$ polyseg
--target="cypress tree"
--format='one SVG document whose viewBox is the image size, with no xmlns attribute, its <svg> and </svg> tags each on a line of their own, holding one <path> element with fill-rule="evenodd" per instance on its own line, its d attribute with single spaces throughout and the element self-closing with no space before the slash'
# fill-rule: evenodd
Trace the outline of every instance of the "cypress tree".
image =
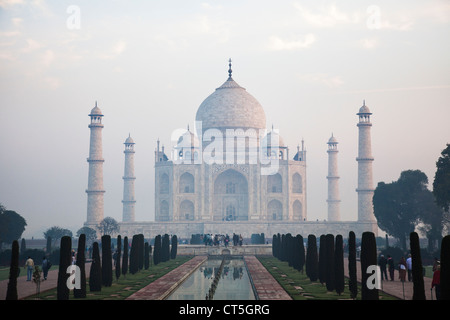
<svg viewBox="0 0 450 320">
<path fill-rule="evenodd" d="M 138 270 L 142 270 L 144 267 L 144 256 L 145 246 L 144 242 L 145 242 L 143 234 L 138 234 L 137 238 L 138 244 Z"/>
<path fill-rule="evenodd" d="M 295 235 L 297 236 L 291 238 L 291 243 L 292 259 L 291 257 L 292 263 L 291 261 L 292 266 L 295 270 L 300 271 L 300 250 L 298 235 Z"/>
<path fill-rule="evenodd" d="M 92 261 L 90 269 L 89 283 L 90 291 L 92 292 L 101 291 L 102 279 L 102 272 L 99 248 L 98 242 L 94 242 L 93 245 Z"/>
<path fill-rule="evenodd" d="M 149 266 L 149 259 L 150 255 L 149 246 L 148 242 L 145 242 L 144 249 L 144 266 L 145 270 L 148 270 Z"/>
<path fill-rule="evenodd" d="M 349 238 L 348 242 L 349 246 L 348 267 L 349 273 L 349 288 L 350 294 L 352 299 L 356 299 L 357 295 L 357 276 L 356 253 L 356 237 L 354 232 L 350 230 L 349 234 Z"/>
<path fill-rule="evenodd" d="M 326 267 L 327 263 L 326 259 L 327 255 L 326 250 L 327 250 L 325 238 L 325 235 L 321 235 L 319 239 L 319 270 L 318 268 L 319 274 L 319 280 L 322 285 L 326 282 Z"/>
<path fill-rule="evenodd" d="M 9 281 L 7 287 L 6 300 L 18 300 L 17 283 L 17 278 L 19 274 L 20 271 L 19 266 L 19 244 L 17 240 L 14 240 L 12 243 L 11 260 L 10 264 Z"/>
<path fill-rule="evenodd" d="M 441 259 L 440 276 L 440 280 L 441 300 L 450 300 L 450 235 L 446 235 L 442 240 L 441 245 Z"/>
<path fill-rule="evenodd" d="M 177 250 L 178 240 L 176 235 L 173 235 L 171 241 L 171 259 L 176 259 L 177 254 Z"/>
<path fill-rule="evenodd" d="M 277 236 L 274 234 L 272 238 L 272 255 L 277 258 L 277 254 L 276 250 L 277 246 Z"/>
<path fill-rule="evenodd" d="M 280 233 L 278 233 L 277 236 L 277 254 L 279 255 L 276 257 L 280 260 L 281 260 L 282 242 L 281 244 L 282 238 Z"/>
<path fill-rule="evenodd" d="M 71 264 L 72 259 L 71 258 L 71 247 L 72 249 L 71 241 L 71 237 L 67 236 L 62 236 L 60 244 L 60 255 L 59 268 L 57 282 L 57 300 L 68 300 L 69 296 L 70 290 L 67 285 L 67 279 L 69 278 L 69 274 L 67 273 L 67 269 Z"/>
<path fill-rule="evenodd" d="M 327 234 L 325 238 L 326 252 L 326 262 L 327 260 L 326 269 L 326 287 L 328 291 L 333 291 L 335 290 L 336 282 L 335 276 L 334 259 L 335 254 L 334 253 L 334 236 L 331 234 Z"/>
<path fill-rule="evenodd" d="M 121 254 L 122 246 L 121 235 L 118 235 L 117 238 L 117 254 L 116 259 L 115 272 L 116 280 L 118 281 L 119 278 L 121 273 Z"/>
<path fill-rule="evenodd" d="M 128 246 L 129 248 L 128 242 L 128 238 L 126 235 L 124 238 L 123 250 L 122 267 L 122 273 L 124 276 L 125 277 L 128 271 Z"/>
<path fill-rule="evenodd" d="M 413 290 L 413 300 L 426 300 L 424 284 L 423 273 L 423 269 L 420 250 L 420 246 L 418 234 L 415 231 L 410 234 L 410 243 L 412 263 Z"/>
<path fill-rule="evenodd" d="M 101 239 L 102 245 L 102 285 L 106 287 L 110 287 L 112 284 L 113 275 L 112 274 L 112 263 L 111 240 L 111 236 L 109 235 L 103 235 Z"/>
<path fill-rule="evenodd" d="M 296 237 L 295 241 L 296 243 L 296 249 L 297 253 L 295 261 L 296 268 L 297 270 L 302 272 L 303 274 L 303 271 L 305 263 L 305 250 L 303 241 L 304 241 L 302 236 L 299 233 Z"/>
<path fill-rule="evenodd" d="M 170 239 L 168 234 L 164 234 L 163 238 L 162 239 L 162 261 L 164 262 L 169 260 L 170 258 Z"/>
<path fill-rule="evenodd" d="M 317 244 L 317 240 L 315 235 L 311 234 L 309 235 L 308 236 L 308 241 L 306 259 L 306 273 L 307 275 L 310 279 L 310 281 L 317 281 L 318 277 L 318 261 Z"/>
<path fill-rule="evenodd" d="M 375 288 L 369 289 L 367 286 L 367 280 L 370 276 L 367 272 L 367 268 L 372 265 L 377 265 L 377 252 L 375 236 L 373 232 L 365 232 L 362 234 L 361 251 L 361 260 L 360 258 L 361 266 L 362 281 L 361 286 L 361 300 L 379 300 L 378 289 Z"/>
<path fill-rule="evenodd" d="M 85 298 L 86 296 L 86 285 L 85 256 L 85 251 L 86 235 L 84 234 L 80 234 L 78 241 L 77 257 L 76 261 L 76 265 L 79 267 L 80 271 L 80 289 L 74 288 L 74 292 L 73 293 L 75 298 Z"/>
<path fill-rule="evenodd" d="M 335 250 L 335 287 L 336 291 L 340 296 L 344 291 L 345 282 L 344 271 L 344 264 L 343 239 L 342 235 L 337 235 L 336 237 Z"/>
<path fill-rule="evenodd" d="M 160 254 L 161 252 L 161 235 L 157 235 L 155 238 L 154 243 L 154 253 L 153 257 L 154 261 L 154 265 L 160 264 L 158 263 L 161 262 Z"/>
<path fill-rule="evenodd" d="M 138 235 L 133 235 L 131 244 L 130 253 L 130 261 L 129 270 L 131 274 L 134 274 L 138 272 L 139 266 L 139 258 L 138 254 L 139 246 L 139 242 Z"/>
</svg>

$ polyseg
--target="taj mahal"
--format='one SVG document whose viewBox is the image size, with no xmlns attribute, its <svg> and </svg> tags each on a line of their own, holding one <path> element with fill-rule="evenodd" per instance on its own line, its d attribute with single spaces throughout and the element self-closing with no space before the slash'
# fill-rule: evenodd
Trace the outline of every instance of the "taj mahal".
<svg viewBox="0 0 450 320">
<path fill-rule="evenodd" d="M 140 233 L 149 238 L 162 234 L 175 234 L 180 238 L 190 238 L 192 234 L 239 234 L 248 238 L 253 234 L 264 233 L 267 238 L 277 233 L 307 236 L 311 234 L 319 235 L 328 233 L 347 235 L 353 230 L 358 238 L 366 230 L 377 234 L 378 227 L 373 212 L 372 198 L 374 191 L 372 175 L 372 164 L 374 160 L 371 151 L 371 112 L 364 102 L 357 113 L 357 127 L 359 132 L 357 165 L 358 179 L 356 190 L 358 197 L 358 217 L 356 221 L 340 221 L 340 206 L 338 162 L 338 139 L 332 135 L 328 142 L 328 193 L 327 197 L 328 217 L 325 221 L 309 220 L 307 208 L 307 156 L 303 140 L 293 153 L 284 142 L 277 129 L 267 127 L 265 112 L 260 103 L 233 79 L 230 59 L 227 80 L 213 91 L 199 106 L 195 118 L 195 128 L 188 128 L 181 133 L 175 146 L 170 150 L 165 150 L 158 139 L 155 150 L 154 177 L 155 184 L 154 203 L 155 221 L 135 221 L 135 204 L 134 141 L 129 135 L 124 142 L 123 213 L 120 229 L 121 236 L 130 236 Z M 90 145 L 88 162 L 89 166 L 87 197 L 87 213 L 86 226 L 95 227 L 104 218 L 103 205 L 103 168 L 102 145 L 103 115 L 97 103 L 90 113 Z"/>
</svg>

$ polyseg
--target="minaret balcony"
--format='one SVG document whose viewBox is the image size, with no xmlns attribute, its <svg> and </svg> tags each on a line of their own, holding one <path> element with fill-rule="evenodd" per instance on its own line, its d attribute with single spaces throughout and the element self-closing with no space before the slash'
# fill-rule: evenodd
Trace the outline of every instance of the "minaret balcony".
<svg viewBox="0 0 450 320">
<path fill-rule="evenodd" d="M 104 162 L 104 159 L 93 159 L 87 158 L 87 162 Z"/>
<path fill-rule="evenodd" d="M 86 189 L 85 192 L 88 193 L 93 193 L 91 194 L 96 193 L 105 193 L 105 190 L 92 190 Z"/>
</svg>

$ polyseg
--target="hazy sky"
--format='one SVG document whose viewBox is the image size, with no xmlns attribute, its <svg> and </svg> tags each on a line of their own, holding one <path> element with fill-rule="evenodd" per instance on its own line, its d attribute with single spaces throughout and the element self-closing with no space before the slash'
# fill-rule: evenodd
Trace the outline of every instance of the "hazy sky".
<svg viewBox="0 0 450 320">
<path fill-rule="evenodd" d="M 446 1 L 195 1 L 48 1 L 0 0 L 0 203 L 22 215 L 28 223 L 24 237 L 43 237 L 42 232 L 53 225 L 77 231 L 86 220 L 89 137 L 89 113 L 97 101 L 104 115 L 103 144 L 104 160 L 105 215 L 122 221 L 124 142 L 130 132 L 135 141 L 136 221 L 154 221 L 154 151 L 158 137 L 168 150 L 172 144 L 171 135 L 174 130 L 194 125 L 196 111 L 202 101 L 227 79 L 228 59 L 233 58 L 233 78 L 259 101 L 265 110 L 267 126 L 277 128 L 293 155 L 303 137 L 307 150 L 307 214 L 309 220 L 327 219 L 327 142 L 333 132 L 339 143 L 339 167 L 342 220 L 357 220 L 357 113 L 364 99 L 372 112 L 372 144 L 375 187 L 379 181 L 396 181 L 403 170 L 418 169 L 426 173 L 431 187 L 435 171 L 435 163 L 450 138 L 450 3 Z"/>
</svg>

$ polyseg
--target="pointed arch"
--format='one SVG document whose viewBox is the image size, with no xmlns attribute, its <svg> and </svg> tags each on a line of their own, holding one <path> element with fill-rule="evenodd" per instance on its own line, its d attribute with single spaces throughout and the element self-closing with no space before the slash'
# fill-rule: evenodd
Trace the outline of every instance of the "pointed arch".
<svg viewBox="0 0 450 320">
<path fill-rule="evenodd" d="M 195 181 L 194 177 L 191 173 L 187 172 L 185 172 L 180 176 L 179 183 L 179 193 L 194 193 L 195 191 L 195 185 L 194 181 Z"/>
<path fill-rule="evenodd" d="M 302 178 L 300 174 L 299 173 L 295 173 L 292 177 L 292 192 L 295 193 L 302 193 L 303 191 L 303 187 Z"/>
<path fill-rule="evenodd" d="M 267 176 L 267 192 L 270 193 L 282 193 L 282 178 L 280 174 L 279 173 L 275 173 L 277 174 Z"/>
<path fill-rule="evenodd" d="M 283 207 L 282 203 L 278 200 L 277 199 L 273 199 L 268 203 L 267 210 L 268 218 L 272 220 L 283 220 Z"/>
<path fill-rule="evenodd" d="M 169 192 L 169 177 L 167 173 L 163 173 L 160 177 L 159 189 L 159 193 L 162 194 L 168 194 Z"/>
<path fill-rule="evenodd" d="M 180 220 L 187 220 L 191 221 L 194 220 L 194 210 L 195 210 L 193 201 L 187 200 L 183 200 L 180 204 L 180 211 L 179 209 Z"/>
<path fill-rule="evenodd" d="M 299 200 L 295 200 L 297 201 L 294 201 L 292 210 L 293 214 L 293 220 L 300 221 L 304 220 L 303 219 L 303 208 L 302 204 Z"/>
</svg>

